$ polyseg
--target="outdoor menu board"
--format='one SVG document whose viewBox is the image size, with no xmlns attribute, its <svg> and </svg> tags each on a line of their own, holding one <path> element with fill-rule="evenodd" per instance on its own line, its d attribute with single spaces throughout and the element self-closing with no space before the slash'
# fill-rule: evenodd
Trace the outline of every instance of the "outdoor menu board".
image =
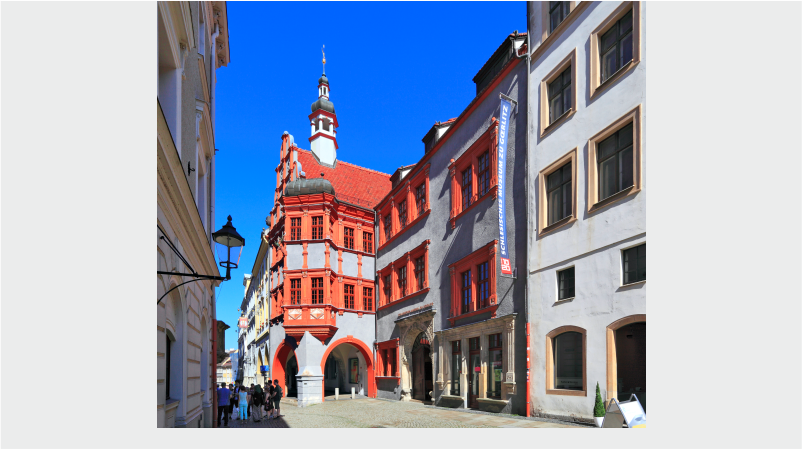
<svg viewBox="0 0 802 449">
<path fill-rule="evenodd" d="M 620 402 L 614 398 L 610 401 L 603 421 L 602 428 L 622 428 L 624 423 L 629 428 L 646 426 L 646 414 L 635 394 L 632 394 L 629 401 Z"/>
</svg>

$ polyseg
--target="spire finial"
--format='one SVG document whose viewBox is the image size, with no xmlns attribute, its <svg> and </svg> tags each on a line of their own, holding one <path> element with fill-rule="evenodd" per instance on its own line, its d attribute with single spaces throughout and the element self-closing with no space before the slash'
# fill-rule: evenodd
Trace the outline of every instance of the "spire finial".
<svg viewBox="0 0 802 449">
<path fill-rule="evenodd" d="M 325 55 L 325 45 L 323 45 L 322 48 L 323 57 L 322 61 L 323 65 L 323 74 L 325 74 L 325 66 L 326 62 Z"/>
</svg>

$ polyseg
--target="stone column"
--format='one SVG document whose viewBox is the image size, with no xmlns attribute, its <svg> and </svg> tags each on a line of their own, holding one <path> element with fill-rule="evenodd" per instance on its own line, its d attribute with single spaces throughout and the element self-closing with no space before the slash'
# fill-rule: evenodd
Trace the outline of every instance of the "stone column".
<svg viewBox="0 0 802 449">
<path fill-rule="evenodd" d="M 325 346 L 321 345 L 318 340 L 309 334 L 309 332 L 305 332 L 295 352 L 299 367 L 299 372 L 296 377 L 298 396 L 298 406 L 303 407 L 323 402 L 323 381 L 324 377 L 321 368 L 321 361 Z M 287 387 L 283 386 L 286 392 Z"/>
</svg>

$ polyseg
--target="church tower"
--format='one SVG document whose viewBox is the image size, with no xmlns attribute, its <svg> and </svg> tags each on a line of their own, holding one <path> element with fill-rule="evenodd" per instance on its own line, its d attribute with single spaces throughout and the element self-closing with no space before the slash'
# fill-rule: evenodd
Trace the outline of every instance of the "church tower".
<svg viewBox="0 0 802 449">
<path fill-rule="evenodd" d="M 311 128 L 311 136 L 309 140 L 311 144 L 311 150 L 321 165 L 333 167 L 336 162 L 338 145 L 336 139 L 336 130 L 338 124 L 333 103 L 329 100 L 330 94 L 329 83 L 325 73 L 325 53 L 323 59 L 323 73 L 318 82 L 318 100 L 313 103 L 311 107 L 312 112 L 309 116 Z"/>
</svg>

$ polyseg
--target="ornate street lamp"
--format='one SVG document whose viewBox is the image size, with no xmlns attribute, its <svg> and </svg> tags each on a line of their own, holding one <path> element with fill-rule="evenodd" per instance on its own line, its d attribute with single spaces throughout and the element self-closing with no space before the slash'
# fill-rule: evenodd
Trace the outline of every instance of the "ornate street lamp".
<svg viewBox="0 0 802 449">
<path fill-rule="evenodd" d="M 241 253 L 245 243 L 244 238 L 238 234 L 232 224 L 232 218 L 229 214 L 227 223 L 219 230 L 211 234 L 215 242 L 220 266 L 226 268 L 226 276 L 224 277 L 198 274 L 181 254 L 175 246 L 169 239 L 163 231 L 159 228 L 163 235 L 160 237 L 189 269 L 192 273 L 184 273 L 164 271 L 157 271 L 157 274 L 184 276 L 196 278 L 177 285 L 172 288 L 159 298 L 157 304 L 169 293 L 180 286 L 188 283 L 206 279 L 225 281 L 231 279 L 230 274 L 231 268 L 237 268 Z M 232 251 L 235 255 L 236 259 L 232 261 Z"/>
</svg>

